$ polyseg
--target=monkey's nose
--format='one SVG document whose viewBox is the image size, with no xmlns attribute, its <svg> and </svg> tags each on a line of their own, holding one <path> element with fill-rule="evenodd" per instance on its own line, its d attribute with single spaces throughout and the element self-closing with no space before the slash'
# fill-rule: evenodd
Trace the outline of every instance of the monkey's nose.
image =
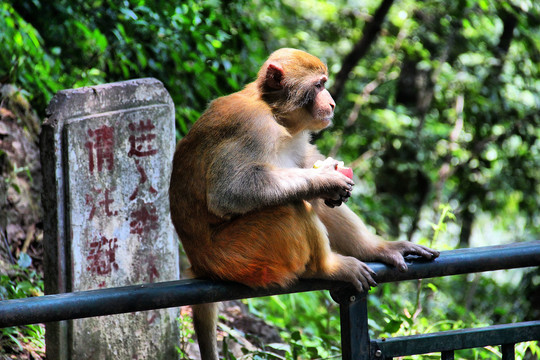
<svg viewBox="0 0 540 360">
<path fill-rule="evenodd" d="M 334 111 L 336 104 L 334 102 L 330 102 L 329 104 L 332 110 L 333 111 Z"/>
</svg>

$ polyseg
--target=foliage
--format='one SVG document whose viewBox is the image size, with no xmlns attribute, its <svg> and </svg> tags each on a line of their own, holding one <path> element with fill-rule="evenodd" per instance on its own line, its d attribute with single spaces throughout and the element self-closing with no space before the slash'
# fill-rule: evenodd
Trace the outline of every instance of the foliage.
<svg viewBox="0 0 540 360">
<path fill-rule="evenodd" d="M 318 142 L 325 152 L 344 159 L 355 167 L 361 194 L 356 193 L 355 204 L 380 233 L 410 239 L 417 234 L 423 210 L 437 208 L 440 202 L 450 202 L 461 226 L 460 245 L 467 246 L 475 220 L 480 213 L 488 212 L 514 231 L 516 218 L 525 218 L 527 230 L 522 238 L 535 238 L 539 231 L 540 219 L 536 210 L 540 204 L 539 177 L 539 140 L 540 116 L 537 110 L 540 100 L 540 4 L 527 0 L 506 2 L 462 0 L 449 3 L 442 1 L 416 2 L 403 0 L 391 8 L 379 37 L 349 76 L 344 97 L 339 99 L 334 128 L 323 133 Z M 332 73 L 337 73 L 344 58 L 362 35 L 362 29 L 379 4 L 375 2 L 324 1 L 303 1 L 301 6 L 295 6 L 291 17 L 285 17 L 283 27 L 274 27 L 273 32 L 283 46 L 300 46 L 324 57 Z"/>
<path fill-rule="evenodd" d="M 433 246 L 443 249 L 470 245 L 474 227 L 486 213 L 495 239 L 507 233 L 511 241 L 536 239 L 540 231 L 540 48 L 540 2 L 528 0 L 493 0 L 423 1 L 403 0 L 392 5 L 373 44 L 352 70 L 338 103 L 334 126 L 315 139 L 323 152 L 344 160 L 355 169 L 356 189 L 349 204 L 381 235 L 429 244 L 436 230 Z M 363 0 L 341 0 L 205 1 L 187 0 L 180 3 L 159 1 L 67 0 L 10 0 L 0 3 L 0 81 L 26 89 L 33 105 L 43 117 L 48 100 L 61 89 L 150 76 L 163 81 L 175 101 L 178 137 L 183 136 L 212 98 L 237 90 L 253 78 L 266 55 L 276 47 L 291 46 L 310 51 L 328 63 L 331 80 L 339 71 L 344 59 L 362 38 L 364 29 L 381 3 Z M 380 286 L 369 298 L 372 336 L 384 336 L 514 321 L 535 313 L 523 295 L 535 285 L 532 280 L 524 290 L 518 283 L 482 275 Z M 281 327 L 288 344 L 285 353 L 292 357 L 334 356 L 339 339 L 335 305 L 326 293 L 306 293 L 249 301 L 250 307 Z M 25 294 L 11 278 L 1 277 L 2 296 L 13 297 Z M 439 204 L 450 204 L 443 211 L 455 213 L 455 222 L 446 226 L 446 215 L 438 217 Z M 276 352 L 270 349 L 256 356 L 271 358 Z M 481 358 L 489 355 L 482 350 L 474 353 Z M 486 235 L 483 244 L 494 241 Z"/>
<path fill-rule="evenodd" d="M 178 319 L 177 317 L 177 322 L 179 329 L 180 345 L 176 347 L 176 349 L 181 359 L 189 359 L 187 351 L 187 347 L 189 343 L 193 343 L 194 328 L 193 327 L 191 318 L 188 314 L 182 313 Z"/>
<path fill-rule="evenodd" d="M 312 335 L 308 336 L 298 331 L 293 331 L 292 333 L 284 332 L 284 339 L 288 344 L 267 344 L 263 350 L 250 350 L 242 346 L 241 349 L 245 357 L 251 359 L 280 359 L 285 360 L 308 359 L 326 359 L 340 356 L 339 355 L 340 348 L 336 347 L 330 347 L 327 342 L 318 337 Z M 232 360 L 237 359 L 229 349 L 229 342 L 237 342 L 237 337 L 230 333 L 223 343 L 223 355 L 225 359 Z"/>
<path fill-rule="evenodd" d="M 327 358 L 340 354 L 339 307 L 331 298 L 328 292 L 308 292 L 308 293 L 273 296 L 267 299 L 246 299 L 250 311 L 282 329 L 286 329 L 281 332 L 283 339 L 289 344 L 288 349 L 290 353 L 305 358 Z"/>
<path fill-rule="evenodd" d="M 11 82 L 21 83 L 30 93 L 41 96 L 33 104 L 42 114 L 46 104 L 54 92 L 62 88 L 71 88 L 141 77 L 156 77 L 165 83 L 176 105 L 178 126 L 180 134 L 186 133 L 189 124 L 195 121 L 210 99 L 238 89 L 254 75 L 262 59 L 269 51 L 263 41 L 264 29 L 257 19 L 250 16 L 260 5 L 259 1 L 251 2 L 223 3 L 219 1 L 184 1 L 180 4 L 165 2 L 155 2 L 142 0 L 119 2 L 111 0 L 79 1 L 59 0 L 55 2 L 35 0 L 2 4 L 4 24 L 0 24 L 6 39 L 17 34 L 16 42 L 7 42 L 15 51 L 4 52 L 0 60 L 0 69 L 12 69 L 7 75 Z M 45 68 L 38 68 L 39 77 L 32 77 L 32 69 L 37 63 Z M 21 63 L 17 68 L 11 63 Z"/>
<path fill-rule="evenodd" d="M 510 323 L 523 320 L 526 316 L 526 309 L 531 305 L 523 297 L 521 291 L 509 283 L 501 284 L 487 275 L 471 275 L 440 278 L 434 280 L 384 284 L 379 287 L 369 296 L 370 336 L 374 338 L 383 338 L 486 326 L 502 323 Z M 500 349 L 495 347 L 461 350 L 456 352 L 456 359 L 492 359 L 496 353 L 500 358 Z M 538 353 L 539 349 L 537 342 L 516 344 L 516 354 L 518 359 L 523 359 L 527 348 Z M 496 287 L 500 296 L 486 303 L 486 296 Z M 440 358 L 440 353 L 433 356 L 425 355 L 406 358 L 419 359 Z"/>
<path fill-rule="evenodd" d="M 16 354 L 24 352 L 28 352 L 36 359 L 40 359 L 44 352 L 44 341 L 45 329 L 43 325 L 25 325 L 27 326 L 2 328 L 0 330 L 0 353 Z M 18 266 L 12 266 L 8 274 L 4 274 L 0 275 L 0 300 L 24 298 L 43 295 L 43 282 L 42 277 L 34 271 Z"/>
</svg>

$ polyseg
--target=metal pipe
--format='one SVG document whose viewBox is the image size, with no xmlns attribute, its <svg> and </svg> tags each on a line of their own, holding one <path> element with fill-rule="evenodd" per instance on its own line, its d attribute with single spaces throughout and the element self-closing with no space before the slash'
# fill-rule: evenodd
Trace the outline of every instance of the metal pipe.
<svg viewBox="0 0 540 360">
<path fill-rule="evenodd" d="M 254 289 L 235 283 L 192 279 L 77 292 L 22 299 L 0 301 L 0 328 L 4 327 L 123 313 L 237 299 L 326 289 L 333 290 L 349 285 L 340 282 L 317 280 L 302 280 L 288 288 L 272 287 L 264 289 Z M 506 245 L 444 251 L 434 262 L 411 258 L 408 262 L 409 270 L 403 273 L 393 268 L 380 263 L 368 264 L 377 274 L 377 281 L 381 283 L 486 271 L 534 266 L 540 266 L 540 241 Z"/>
<path fill-rule="evenodd" d="M 389 358 L 438 352 L 452 351 L 456 350 L 483 347 L 491 345 L 508 345 L 508 353 L 513 351 L 515 343 L 534 340 L 540 338 L 540 321 L 530 321 L 518 323 L 487 326 L 487 327 L 453 330 L 415 335 L 395 337 L 375 340 L 371 342 L 374 351 L 380 350 L 381 356 Z"/>
</svg>

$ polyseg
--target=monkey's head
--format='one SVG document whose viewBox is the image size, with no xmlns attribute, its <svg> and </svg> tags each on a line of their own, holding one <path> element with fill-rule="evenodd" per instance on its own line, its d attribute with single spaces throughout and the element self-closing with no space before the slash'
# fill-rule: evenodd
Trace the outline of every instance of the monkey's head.
<svg viewBox="0 0 540 360">
<path fill-rule="evenodd" d="M 317 131 L 329 126 L 334 113 L 335 103 L 325 86 L 328 76 L 328 71 L 326 66 L 320 59 L 306 52 L 294 49 L 284 48 L 274 52 L 260 69 L 257 81 L 263 100 L 269 104 L 277 118 L 285 122 L 288 127 L 293 127 L 299 130 L 306 130 Z"/>
</svg>

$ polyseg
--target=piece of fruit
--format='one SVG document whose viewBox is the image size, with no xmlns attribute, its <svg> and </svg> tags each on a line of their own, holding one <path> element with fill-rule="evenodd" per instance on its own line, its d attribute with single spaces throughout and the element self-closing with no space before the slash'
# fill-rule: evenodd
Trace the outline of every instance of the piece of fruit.
<svg viewBox="0 0 540 360">
<path fill-rule="evenodd" d="M 350 178 L 351 180 L 353 177 L 353 173 L 352 169 L 344 166 L 344 162 L 338 162 L 335 169 L 344 175 Z M 313 166 L 315 168 L 319 168 L 322 166 L 323 162 L 324 161 L 317 160 Z"/>
<path fill-rule="evenodd" d="M 336 170 L 340 172 L 344 175 L 351 179 L 353 178 L 353 172 L 351 168 L 347 167 L 340 166 L 338 165 L 336 169 Z"/>
</svg>

